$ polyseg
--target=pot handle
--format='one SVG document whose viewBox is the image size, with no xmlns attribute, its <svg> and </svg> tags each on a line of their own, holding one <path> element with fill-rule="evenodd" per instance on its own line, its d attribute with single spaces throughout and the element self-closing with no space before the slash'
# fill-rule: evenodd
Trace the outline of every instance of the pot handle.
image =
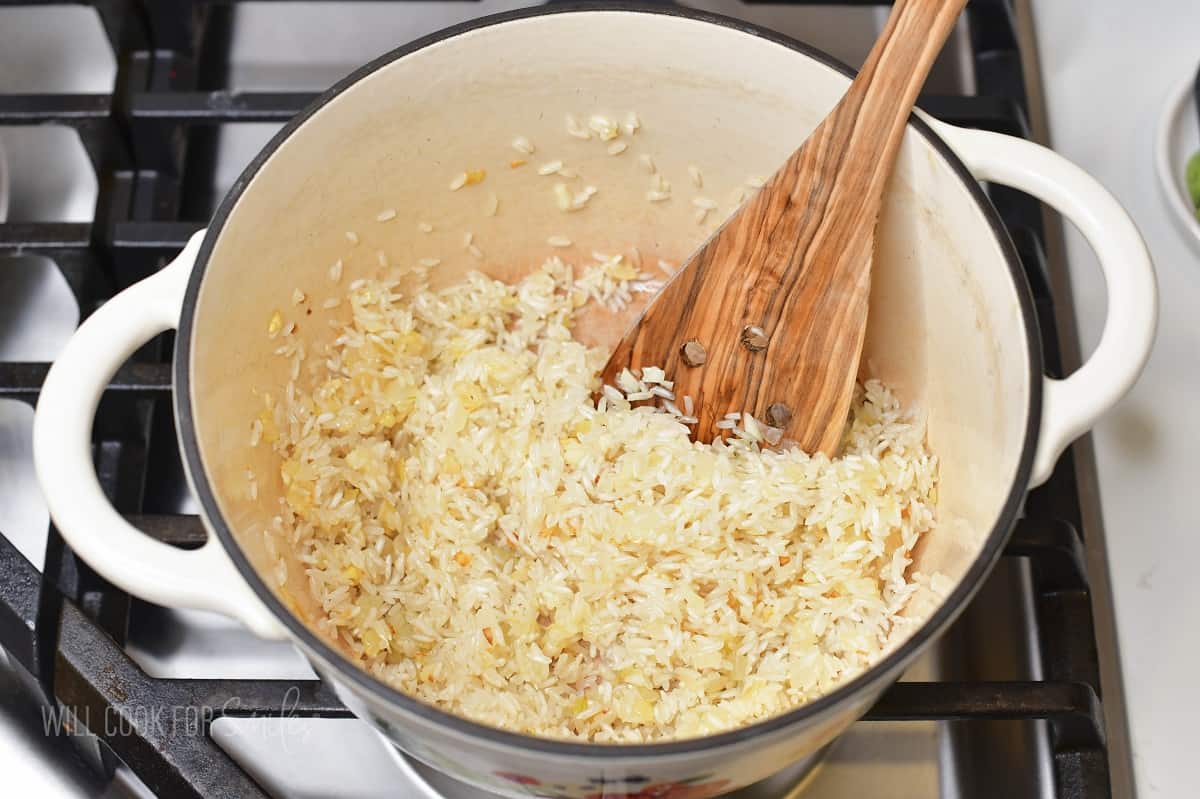
<svg viewBox="0 0 1200 799">
<path fill-rule="evenodd" d="M 215 537 L 210 534 L 201 548 L 187 551 L 154 540 L 127 522 L 111 505 L 100 486 L 93 462 L 91 440 L 93 419 L 102 393 L 119 366 L 153 336 L 178 325 L 185 289 L 205 231 L 199 231 L 168 266 L 117 294 L 85 320 L 49 369 L 41 389 L 33 426 L 33 451 L 37 476 L 54 522 L 75 553 L 110 582 L 133 595 L 160 605 L 216 611 L 238 619 L 261 637 L 284 638 L 283 628 L 243 579 Z"/>
<path fill-rule="evenodd" d="M 1135 224 L 1119 203 L 1098 181 L 1071 162 L 1047 148 L 1026 140 L 986 131 L 961 128 L 928 119 L 935 131 L 945 140 L 978 179 L 1006 185 L 1028 193 L 1059 211 L 1079 229 L 1098 257 L 1107 288 L 1108 312 L 1100 341 L 1092 355 L 1074 373 L 1061 380 L 1044 377 L 1042 417 L 1030 486 L 1041 485 L 1050 475 L 1059 456 L 1070 443 L 1083 434 L 1132 387 L 1149 357 L 1156 329 L 1158 306 L 1156 281 L 1150 254 Z"/>
</svg>

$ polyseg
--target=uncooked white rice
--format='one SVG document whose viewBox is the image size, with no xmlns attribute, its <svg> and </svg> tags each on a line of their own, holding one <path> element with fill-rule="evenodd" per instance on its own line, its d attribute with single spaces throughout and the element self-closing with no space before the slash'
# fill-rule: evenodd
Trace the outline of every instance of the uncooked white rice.
<svg viewBox="0 0 1200 799">
<path fill-rule="evenodd" d="M 601 141 L 611 141 L 617 138 L 620 134 L 619 126 L 611 120 L 601 115 L 592 115 L 588 122 L 588 127 L 597 134 Z"/>
<path fill-rule="evenodd" d="M 573 199 L 569 188 L 563 183 L 556 183 L 553 188 L 557 207 L 561 211 L 567 212 L 572 210 L 572 203 Z"/>
<path fill-rule="evenodd" d="M 640 130 L 641 124 L 640 119 L 635 111 L 628 112 L 622 125 L 622 129 L 627 135 L 632 136 Z"/>
<path fill-rule="evenodd" d="M 566 130 L 568 134 L 576 138 L 587 140 L 591 138 L 591 132 L 585 127 L 581 125 L 576 117 L 571 114 L 567 114 L 565 120 Z"/>
<path fill-rule="evenodd" d="M 678 408 L 633 407 L 619 389 L 604 385 L 599 403 L 592 398 L 606 353 L 573 340 L 570 324 L 589 299 L 607 306 L 628 293 L 639 272 L 619 255 L 576 272 L 555 258 L 514 286 L 473 273 L 463 283 L 436 291 L 369 279 L 348 294 L 353 313 L 304 378 L 264 411 L 261 437 L 280 457 L 284 489 L 278 529 L 295 546 L 323 615 L 317 626 L 369 672 L 420 699 L 487 724 L 551 738 L 634 742 L 703 736 L 777 714 L 829 691 L 876 662 L 919 578 L 906 575 L 914 545 L 932 523 L 937 461 L 925 448 L 923 429 L 877 381 L 859 387 L 839 458 L 759 449 L 762 432 L 754 418 L 730 411 L 730 439 L 693 443 Z M 644 380 L 631 375 L 630 388 L 653 395 Z"/>
</svg>

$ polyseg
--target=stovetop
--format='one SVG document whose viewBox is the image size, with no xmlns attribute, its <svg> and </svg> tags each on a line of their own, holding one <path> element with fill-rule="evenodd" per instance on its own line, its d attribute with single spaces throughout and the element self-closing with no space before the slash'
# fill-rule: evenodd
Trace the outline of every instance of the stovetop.
<svg viewBox="0 0 1200 799">
<path fill-rule="evenodd" d="M 115 590 L 74 558 L 51 527 L 34 482 L 29 449 L 32 410 L 46 366 L 83 315 L 116 291 L 161 266 L 204 221 L 246 162 L 281 124 L 328 84 L 381 52 L 452 23 L 530 2 L 287 3 L 107 0 L 86 5 L 0 9 L 0 150 L 6 152 L 11 194 L 9 220 L 0 220 L 0 640 L 10 666 L 0 669 L 0 767 L 9 751 L 18 772 L 66 795 L 440 797 L 475 799 L 481 795 L 422 766 L 397 760 L 369 728 L 350 717 L 289 644 L 262 641 L 224 617 L 152 607 Z M 762 799 L 797 795 L 820 797 L 1034 797 L 1084 799 L 1122 795 L 1120 775 L 1128 771 L 1112 637 L 1092 610 L 1111 601 L 1097 555 L 1078 475 L 1088 465 L 1073 448 L 1046 485 L 1032 493 L 1005 557 L 959 623 L 840 741 L 802 787 L 788 772 L 737 795 Z M 170 407 L 169 335 L 140 351 L 115 377 L 96 421 L 95 450 L 102 482 L 121 510 L 150 534 L 184 547 L 204 540 L 178 459 Z M 947 121 L 1029 137 L 1039 95 L 1029 69 L 1031 50 L 1009 0 L 975 0 L 932 75 L 922 107 Z M 771 26 L 857 65 L 879 31 L 889 9 L 871 2 L 746 4 L 732 0 L 696 0 L 691 5 Z M 1053 234 L 1036 202 L 1011 190 L 990 189 L 1034 286 L 1049 367 L 1055 372 L 1078 356 L 1059 336 L 1055 320 L 1074 318 L 1056 264 L 1044 256 Z"/>
</svg>

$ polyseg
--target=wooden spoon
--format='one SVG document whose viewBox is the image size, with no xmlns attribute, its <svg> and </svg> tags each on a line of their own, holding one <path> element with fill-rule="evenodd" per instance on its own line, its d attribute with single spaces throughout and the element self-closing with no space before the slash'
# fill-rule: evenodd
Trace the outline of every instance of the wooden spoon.
<svg viewBox="0 0 1200 799">
<path fill-rule="evenodd" d="M 695 438 L 706 442 L 722 432 L 714 426 L 730 411 L 747 411 L 810 453 L 834 454 L 841 441 L 852 397 L 865 333 L 876 225 L 884 190 L 918 92 L 967 0 L 897 0 L 885 28 L 859 73 L 838 105 L 756 196 L 741 208 L 673 277 L 617 345 L 602 374 L 603 382 L 615 385 L 621 370 L 660 365 L 674 382 L 675 397 L 691 396 L 696 410 Z"/>
</svg>

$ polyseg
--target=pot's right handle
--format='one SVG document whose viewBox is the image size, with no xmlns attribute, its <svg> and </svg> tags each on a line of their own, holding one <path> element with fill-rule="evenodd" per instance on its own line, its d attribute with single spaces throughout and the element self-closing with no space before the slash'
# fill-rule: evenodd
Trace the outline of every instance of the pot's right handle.
<svg viewBox="0 0 1200 799">
<path fill-rule="evenodd" d="M 1041 426 L 1030 484 L 1037 487 L 1049 477 L 1060 454 L 1072 441 L 1084 433 L 1131 388 L 1149 357 L 1157 322 L 1157 290 L 1153 266 L 1146 245 L 1129 215 L 1101 184 L 1077 166 L 1051 150 L 1026 140 L 986 131 L 961 128 L 932 120 L 927 120 L 978 179 L 1006 185 L 1028 193 L 1059 211 L 1079 229 L 1098 257 L 1107 288 L 1108 311 L 1100 342 L 1091 357 L 1071 375 L 1061 380 L 1045 378 Z"/>
<path fill-rule="evenodd" d="M 161 270 L 124 290 L 92 313 L 76 331 L 49 370 L 41 388 L 34 421 L 33 450 L 36 472 L 52 518 L 74 552 L 106 579 L 131 594 L 156 604 L 216 611 L 237 618 L 262 637 L 276 638 L 284 636 L 283 627 L 252 591 L 213 534 L 199 549 L 188 551 L 154 540 L 134 527 L 111 506 L 98 481 L 92 458 L 91 434 L 93 418 L 104 389 L 119 366 L 154 335 L 177 326 L 185 289 L 203 236 L 203 231 L 195 234 L 177 258 Z"/>
</svg>

